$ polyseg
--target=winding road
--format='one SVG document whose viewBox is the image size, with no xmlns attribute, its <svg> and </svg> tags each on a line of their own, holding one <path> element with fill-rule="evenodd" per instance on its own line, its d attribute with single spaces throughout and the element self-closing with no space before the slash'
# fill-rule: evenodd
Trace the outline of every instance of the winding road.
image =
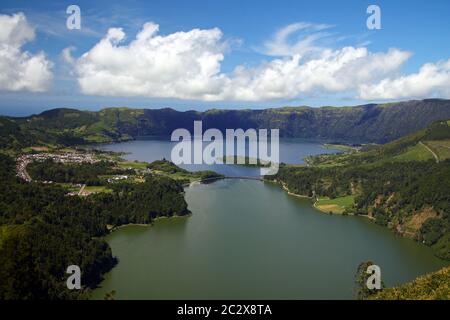
<svg viewBox="0 0 450 320">
<path fill-rule="evenodd" d="M 434 157 L 436 161 L 436 163 L 439 163 L 439 159 L 435 152 L 425 144 L 421 141 L 419 141 L 419 145 L 420 144 L 426 148 Z"/>
</svg>

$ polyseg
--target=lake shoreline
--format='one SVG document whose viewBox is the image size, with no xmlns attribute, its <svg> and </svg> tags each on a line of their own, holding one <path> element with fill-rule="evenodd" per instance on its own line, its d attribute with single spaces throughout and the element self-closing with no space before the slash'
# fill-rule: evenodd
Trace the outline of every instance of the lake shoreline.
<svg viewBox="0 0 450 320">
<path fill-rule="evenodd" d="M 111 228 L 106 227 L 108 228 L 106 229 L 110 232 L 103 237 L 107 236 L 115 231 L 128 227 L 134 227 L 132 226 L 139 227 L 151 227 L 157 222 L 162 220 L 171 219 L 181 218 L 188 217 L 192 216 L 192 212 L 189 213 L 185 215 L 184 215 L 164 216 L 157 217 L 153 219 L 150 223 L 131 223 L 123 224 L 118 226 L 114 226 Z"/>
<path fill-rule="evenodd" d="M 313 204 L 312 202 L 312 207 L 321 212 L 322 213 L 334 215 L 338 215 L 342 216 L 346 214 L 331 212 L 325 211 L 320 208 L 316 205 L 319 200 L 317 197 L 299 194 L 293 192 L 287 187 L 285 183 L 281 181 L 277 181 L 269 180 L 264 179 L 263 181 L 266 182 L 270 182 L 278 185 L 289 195 L 300 198 L 313 200 L 314 199 L 315 199 Z M 353 213 L 349 213 L 348 216 L 354 216 L 363 217 L 368 219 L 372 221 L 374 220 L 374 218 L 368 215 L 356 215 Z"/>
<path fill-rule="evenodd" d="M 209 221 L 215 223 L 215 220 L 209 220 L 208 216 L 212 216 L 213 212 L 215 217 L 221 211 L 220 207 L 228 207 L 229 205 L 233 206 L 240 201 L 244 201 L 245 203 L 255 201 L 252 199 L 248 198 L 247 201 L 241 200 L 246 198 L 247 193 L 255 189 L 259 189 L 258 184 L 254 185 L 252 183 L 251 187 L 239 189 L 242 192 L 238 192 L 228 191 L 236 188 L 240 188 L 242 182 L 230 184 L 224 184 L 228 187 L 224 188 L 219 188 L 215 187 L 216 183 L 212 183 L 215 182 L 220 183 L 219 187 L 223 184 L 219 180 L 225 181 L 227 177 L 218 177 L 213 181 L 209 181 L 206 183 L 200 180 L 192 181 L 183 185 L 183 188 L 187 193 L 192 192 L 196 195 L 196 200 L 198 203 L 209 202 L 208 198 L 203 198 L 208 196 L 208 194 L 212 196 L 213 201 L 216 202 L 221 199 L 223 194 L 228 194 L 232 195 L 228 202 L 223 202 L 221 206 L 208 207 L 207 215 L 204 215 L 204 212 L 195 207 L 191 208 L 192 212 L 185 216 L 193 216 L 191 221 L 188 225 L 187 232 L 183 227 L 183 248 L 185 243 L 185 237 L 189 238 L 191 242 L 187 242 L 194 248 L 196 247 L 201 248 L 209 247 L 208 243 L 210 242 L 214 245 L 214 241 L 211 240 L 214 239 L 214 232 L 208 234 L 208 237 L 205 238 L 206 241 L 197 242 L 199 238 L 199 235 L 207 234 L 206 231 L 199 231 L 204 229 L 209 230 L 208 228 L 205 229 L 204 225 L 205 221 Z M 306 203 L 306 201 L 299 201 L 300 209 L 296 208 L 286 211 L 292 213 L 290 218 L 294 218 L 293 222 L 298 222 L 297 219 L 304 219 L 305 215 L 298 215 L 298 210 L 304 208 L 305 213 L 306 217 L 311 216 L 311 211 L 313 211 L 312 214 L 317 214 L 317 212 L 324 213 L 330 215 L 330 213 L 322 210 L 317 206 L 318 197 L 312 196 L 304 195 L 293 192 L 289 189 L 287 185 L 283 185 L 282 181 L 277 181 L 264 179 L 262 176 L 260 181 L 274 183 L 281 187 L 281 189 L 289 195 L 297 198 L 306 199 L 310 199 L 310 203 Z M 341 237 L 337 235 L 340 231 L 339 225 L 346 229 L 348 225 L 358 225 L 366 222 L 363 222 L 364 218 L 359 222 L 352 222 L 359 219 L 325 219 L 318 217 L 320 218 L 311 218 L 316 223 L 323 223 L 328 224 L 333 223 L 330 226 L 330 230 L 327 231 L 327 236 L 329 237 L 328 232 L 334 235 L 334 242 L 332 241 L 324 247 L 326 248 L 330 247 L 329 252 L 333 252 L 342 248 L 338 244 L 342 242 L 346 243 L 346 240 Z M 173 218 L 186 217 L 184 216 L 174 216 L 172 217 L 159 217 L 151 221 L 151 223 L 145 224 L 128 224 L 115 227 L 111 232 L 111 234 L 116 230 L 122 229 L 122 232 L 125 232 L 125 234 L 132 234 L 136 232 L 140 234 L 139 229 L 133 230 L 133 228 L 129 228 L 128 227 L 129 231 L 123 231 L 123 229 L 128 229 L 124 227 L 132 226 L 136 226 L 149 227 L 153 226 L 158 229 L 155 229 L 155 232 L 149 232 L 146 230 L 141 231 L 146 234 L 145 239 L 159 239 L 161 230 L 163 230 L 169 226 L 177 226 L 177 223 L 166 223 L 156 227 L 155 226 L 156 222 L 161 219 Z M 177 250 L 180 246 L 180 242 L 174 242 L 176 245 L 171 246 L 169 251 L 164 251 L 164 255 L 160 255 L 158 259 L 152 261 L 150 256 L 153 249 L 149 249 L 154 246 L 149 246 L 145 248 L 145 254 L 137 258 L 136 262 L 134 262 L 133 266 L 137 264 L 140 265 L 146 261 L 142 261 L 147 255 L 149 256 L 148 260 L 152 262 L 147 265 L 150 266 L 154 266 L 155 264 L 158 266 L 160 262 L 157 261 L 163 261 L 167 258 L 167 254 L 171 257 L 172 250 Z M 258 213 L 258 214 L 252 218 L 257 218 L 257 220 L 262 222 L 255 222 L 255 220 L 249 219 L 249 229 L 247 230 L 252 230 L 252 228 L 258 228 L 259 225 L 264 223 L 265 219 L 260 219 L 259 213 L 263 212 L 268 208 L 272 208 L 269 202 L 266 206 L 258 207 L 258 203 L 259 201 L 263 202 L 265 198 L 263 197 L 254 205 L 260 209 L 258 209 L 247 211 L 244 210 L 240 213 L 244 213 L 254 215 L 254 213 Z M 282 212 L 285 206 L 295 206 L 295 201 L 282 201 L 283 197 L 280 197 L 278 202 L 273 203 L 273 209 L 267 211 L 272 211 L 276 216 Z M 355 237 L 359 237 L 358 239 L 363 242 L 368 241 L 365 239 L 375 239 L 374 241 L 379 238 L 374 237 L 374 233 L 369 232 L 362 237 L 360 237 L 361 231 L 356 231 L 354 234 Z M 106 273 L 114 272 L 114 278 L 118 274 L 123 273 L 123 269 L 130 268 L 130 263 L 124 265 L 119 262 L 120 266 L 116 266 L 110 271 Z M 302 226 L 302 222 L 298 224 L 299 229 L 291 233 L 292 237 L 296 237 L 303 232 L 303 234 L 310 232 L 308 228 Z M 143 154 L 139 154 L 139 161 L 143 161 L 148 162 L 148 157 L 152 158 L 159 155 L 158 151 L 154 151 L 152 150 L 147 157 L 141 155 Z M 121 292 L 120 288 L 113 279 L 112 286 L 110 282 L 106 282 L 103 288 L 102 292 L 106 289 L 117 289 Z M 391 270 L 391 273 L 395 278 L 398 283 L 404 283 L 407 279 L 399 273 Z M 427 270 L 424 263 L 424 268 L 417 268 L 417 272 L 410 272 L 414 276 L 430 272 L 434 267 L 431 267 Z M 232 228 L 238 230 L 237 232 L 242 228 L 241 224 L 246 222 L 246 215 L 241 215 L 243 216 L 239 216 L 239 225 L 234 225 Z M 246 241 L 250 239 L 248 234 L 246 233 L 240 237 L 227 237 L 227 242 L 232 241 L 235 239 L 247 239 L 242 244 L 245 246 Z M 148 288 L 148 286 L 142 286 L 142 291 L 145 297 L 149 293 L 154 291 Z M 125 251 L 124 256 L 127 260 L 130 252 L 137 248 L 133 245 Z M 159 242 L 151 241 L 153 242 L 148 242 L 148 244 L 152 243 L 153 244 L 157 243 L 158 248 L 162 247 L 164 248 L 166 244 L 163 242 Z M 125 152 L 128 154 L 127 158 L 135 158 L 135 155 L 132 148 L 131 151 Z M 240 175 L 240 170 L 235 172 L 233 171 L 226 171 L 225 175 L 234 175 L 232 174 Z M 385 229 L 389 231 L 389 228 L 377 228 L 373 227 L 378 231 L 375 232 L 385 235 L 385 232 L 380 229 Z M 360 216 L 368 219 L 372 221 L 375 220 L 367 215 L 353 215 L 354 217 Z M 167 275 L 168 270 L 167 266 L 163 266 L 160 271 Z M 402 241 L 396 240 L 395 245 L 393 242 L 391 247 L 397 247 L 397 241 L 399 241 L 399 246 L 402 247 Z M 175 254 L 173 259 L 178 259 L 181 253 L 185 251 L 181 251 Z M 222 217 L 226 217 L 228 215 L 240 212 L 239 209 L 238 211 L 229 213 L 224 213 Z M 118 245 L 122 248 L 128 246 L 126 242 L 122 242 Z M 197 187 L 203 184 L 210 184 L 212 185 L 204 188 L 199 188 Z M 217 228 L 228 228 L 229 224 L 222 224 Z M 314 235 L 310 235 L 310 237 L 306 238 L 308 242 L 314 240 Z M 113 245 L 116 238 L 115 234 L 113 237 L 107 240 L 109 244 L 112 238 Z M 119 259 L 122 257 L 119 249 L 115 254 Z M 401 266 L 406 262 L 399 258 L 398 265 Z M 171 235 L 170 237 L 179 240 L 181 236 L 175 236 Z M 250 174 L 242 173 L 242 181 L 246 178 L 244 177 Z M 226 289 L 225 289 L 228 284 L 224 283 L 224 294 L 226 294 Z M 174 281 L 173 285 L 178 287 L 179 282 Z M 119 144 L 126 143 L 130 141 L 124 141 L 116 143 Z M 190 256 L 186 254 L 185 259 L 190 260 Z M 321 229 L 318 227 L 317 231 L 321 232 L 326 229 Z M 211 249 L 211 253 L 213 256 L 216 250 Z M 216 194 L 207 191 L 212 190 L 210 189 L 215 190 Z M 415 244 L 409 244 L 407 245 L 415 248 Z M 295 263 L 288 259 L 289 265 Z M 390 252 L 388 246 L 385 249 L 386 252 Z M 311 272 L 314 273 L 315 268 L 310 268 Z M 220 242 L 220 246 L 222 246 L 224 241 L 223 242 L 224 238 Z M 207 260 L 214 264 L 215 259 L 211 260 Z M 139 149 L 145 146 L 138 144 Z M 126 292 L 123 292 L 124 297 L 128 296 Z M 307 206 L 314 210 L 306 210 Z M 158 253 L 162 249 L 158 249 L 154 252 Z M 358 255 L 359 259 L 364 259 L 364 257 Z M 175 276 L 179 274 L 178 271 L 172 275 Z M 140 280 L 145 282 L 145 278 L 139 278 Z M 101 299 L 101 295 L 97 294 L 97 298 Z M 119 234 L 118 238 L 122 238 L 124 236 Z M 331 213 L 336 215 L 343 215 L 338 213 Z M 124 284 L 124 289 L 129 287 L 125 284 Z M 309 297 L 308 293 L 305 293 L 305 297 Z M 298 265 L 302 266 L 305 264 L 303 262 Z M 167 282 L 162 285 L 166 288 Z M 352 229 L 347 230 L 352 234 Z M 120 268 L 119 273 L 115 268 Z M 205 206 L 204 204 L 198 208 L 202 208 Z M 289 223 L 285 226 L 289 229 Z M 278 237 L 284 237 L 281 233 Z M 335 263 L 341 263 L 339 259 Z M 347 267 L 353 268 L 353 264 Z M 184 198 L 188 201 L 189 196 Z M 222 258 L 220 257 L 216 257 L 216 260 Z M 134 293 L 130 291 L 131 297 Z M 201 219 L 196 218 L 197 214 Z M 199 246 L 194 246 L 193 243 L 195 243 Z M 268 185 L 268 190 L 272 189 Z M 175 228 L 175 230 L 180 231 L 180 229 Z M 296 246 L 294 252 L 298 250 Z M 273 255 L 276 255 L 276 251 L 274 251 Z M 138 277 L 137 275 L 133 276 L 137 279 Z M 347 280 L 346 282 L 342 285 L 347 285 Z M 273 214 L 268 215 L 272 218 Z M 231 234 L 236 231 L 230 231 Z M 348 236 L 347 232 L 344 238 Z M 389 239 L 392 237 L 388 236 L 386 237 Z M 425 250 L 430 251 L 428 247 Z M 235 252 L 235 249 L 229 252 Z M 199 277 L 203 277 L 203 275 L 198 275 Z M 175 296 L 180 293 L 174 293 Z M 341 253 L 345 254 L 346 250 Z M 277 192 L 273 192 L 275 196 Z M 369 227 L 369 231 L 373 228 Z M 266 230 L 260 228 L 258 230 Z M 244 275 L 246 271 L 242 271 Z M 346 293 L 342 293 L 344 297 Z M 264 231 L 265 235 L 268 232 Z M 211 248 L 214 248 L 215 247 L 211 245 Z M 233 248 L 240 248 L 237 246 Z M 305 240 L 300 236 L 298 237 Z M 244 186 L 248 186 L 245 183 Z M 191 191 L 197 189 L 197 191 Z M 254 195 L 258 193 L 252 193 Z M 202 220 L 206 218 L 208 220 Z M 285 221 L 282 218 L 281 221 Z M 200 222 L 200 228 L 198 223 Z M 303 225 L 307 226 L 307 224 L 303 224 Z M 136 246 L 139 243 L 135 243 Z M 181 292 L 179 291 L 173 291 L 176 292 Z M 249 208 L 254 208 L 253 206 Z M 320 214 L 316 216 L 321 216 Z M 371 223 L 367 225 L 372 225 Z M 275 230 L 271 228 L 270 230 Z M 214 228 L 210 230 L 215 230 Z M 258 241 L 254 243 L 259 243 Z M 423 249 L 418 249 L 419 251 Z M 277 212 L 278 209 L 280 212 Z M 335 249 L 331 248 L 335 247 Z M 430 265 L 432 264 L 430 261 Z M 95 299 L 95 295 L 93 298 Z M 329 221 L 332 220 L 332 222 Z M 344 245 L 341 246 L 344 247 Z M 353 257 L 353 255 L 350 256 Z M 435 263 L 438 264 L 438 262 Z"/>
<path fill-rule="evenodd" d="M 121 229 L 119 233 L 115 233 L 107 240 L 119 262 L 108 274 L 90 299 L 102 299 L 105 294 L 115 289 L 119 294 L 118 299 L 136 298 L 153 299 L 157 297 L 170 299 L 199 297 L 206 292 L 213 292 L 215 298 L 226 298 L 235 294 L 235 287 L 228 285 L 233 277 L 240 275 L 245 286 L 241 288 L 247 298 L 256 297 L 269 298 L 277 295 L 262 285 L 261 291 L 250 289 L 256 268 L 247 268 L 248 264 L 262 268 L 257 277 L 267 277 L 266 272 L 277 290 L 282 290 L 287 297 L 320 298 L 330 295 L 311 295 L 309 287 L 305 287 L 305 283 L 312 288 L 318 285 L 326 286 L 326 282 L 321 283 L 323 269 L 315 267 L 315 263 L 325 260 L 346 270 L 356 267 L 365 257 L 364 252 L 344 249 L 349 243 L 348 238 L 354 237 L 358 246 L 371 247 L 375 243 L 381 243 L 383 247 L 375 250 L 399 261 L 392 266 L 384 266 L 389 286 L 408 282 L 418 276 L 441 268 L 442 261 L 424 262 L 405 275 L 399 271 L 404 269 L 408 261 L 401 257 L 396 257 L 394 248 L 412 248 L 412 254 L 423 261 L 430 255 L 428 248 L 392 237 L 391 232 L 359 219 L 323 219 L 308 201 L 287 200 L 280 189 L 257 183 L 248 183 L 244 179 L 229 183 L 225 179 L 204 187 L 186 188 L 187 197 L 193 220 L 186 224 L 169 221 L 162 224 L 155 224 L 154 229 L 125 228 L 128 224 L 116 229 Z M 284 264 L 289 271 L 304 267 L 305 277 L 296 278 L 299 286 L 277 285 L 280 276 L 271 272 L 279 264 L 266 260 L 268 254 Z M 339 277 L 340 287 L 351 287 L 353 275 L 344 272 Z M 301 253 L 310 253 L 313 245 L 318 245 L 317 255 L 305 262 Z M 352 298 L 345 289 L 331 293 L 334 298 Z M 283 244 L 297 258 L 281 253 L 277 243 Z M 325 232 L 329 241 L 316 240 L 314 234 Z M 191 267 L 200 268 L 204 266 L 201 259 L 207 259 L 209 268 L 190 270 Z M 240 197 L 245 192 L 250 192 L 253 201 Z M 212 278 L 218 281 L 217 285 L 209 287 Z M 291 195 L 303 199 L 312 199 L 304 195 Z M 369 232 L 362 233 L 361 226 L 367 227 Z M 222 255 L 225 251 L 232 253 L 231 257 Z M 326 252 L 339 252 L 338 257 Z M 260 251 L 254 244 L 264 245 Z M 194 280 L 185 280 L 189 273 Z M 244 269 L 232 269 L 236 264 Z M 204 281 L 200 289 L 197 281 Z M 157 288 L 163 288 L 161 297 Z M 230 203 L 232 211 L 225 208 Z M 154 220 L 165 219 L 174 217 L 162 217 Z M 148 273 L 152 274 L 151 278 L 145 277 Z M 389 242 L 378 241 L 383 238 Z"/>
</svg>

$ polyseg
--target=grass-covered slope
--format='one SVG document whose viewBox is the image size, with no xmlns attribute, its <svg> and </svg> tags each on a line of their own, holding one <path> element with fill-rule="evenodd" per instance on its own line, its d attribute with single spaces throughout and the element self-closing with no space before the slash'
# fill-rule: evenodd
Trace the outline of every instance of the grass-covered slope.
<svg viewBox="0 0 450 320">
<path fill-rule="evenodd" d="M 385 143 L 424 128 L 433 122 L 450 118 L 450 100 L 434 100 L 411 101 L 380 105 L 375 104 L 351 107 L 324 107 L 320 108 L 300 107 L 291 107 L 257 110 L 225 110 L 215 109 L 204 112 L 191 111 L 179 112 L 172 109 L 147 109 L 107 108 L 98 112 L 82 111 L 71 109 L 56 109 L 47 111 L 40 114 L 22 118 L 1 118 L 0 129 L 9 132 L 21 132 L 24 136 L 6 134 L 7 139 L 0 140 L 2 146 L 9 145 L 16 140 L 15 145 L 29 146 L 31 142 L 37 143 L 72 144 L 129 140 L 140 136 L 151 135 L 170 135 L 176 128 L 185 128 L 192 131 L 194 120 L 203 120 L 203 129 L 217 128 L 223 131 L 228 128 L 279 129 L 281 137 L 291 137 L 313 139 L 322 139 L 334 142 Z"/>
<path fill-rule="evenodd" d="M 324 167 L 351 165 L 361 165 L 365 164 L 371 166 L 388 162 L 400 162 L 430 160 L 441 161 L 449 158 L 450 144 L 450 126 L 446 120 L 432 123 L 428 127 L 406 136 L 388 143 L 381 145 L 365 145 L 358 151 L 336 154 L 322 155 L 314 157 L 310 157 L 306 160 L 312 165 Z"/>
</svg>

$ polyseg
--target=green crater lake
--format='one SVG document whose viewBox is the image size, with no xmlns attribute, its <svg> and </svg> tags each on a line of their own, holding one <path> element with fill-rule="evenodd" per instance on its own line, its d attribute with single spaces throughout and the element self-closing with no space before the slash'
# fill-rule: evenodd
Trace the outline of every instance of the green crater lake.
<svg viewBox="0 0 450 320">
<path fill-rule="evenodd" d="M 388 229 L 377 225 L 362 217 L 327 215 L 313 208 L 310 200 L 289 195 L 275 184 L 252 180 L 231 180 L 221 180 L 208 184 L 197 184 L 185 189 L 185 197 L 192 216 L 157 220 L 152 226 L 126 226 L 115 231 L 106 238 L 119 262 L 105 277 L 99 288 L 93 292 L 93 299 L 103 299 L 106 293 L 115 290 L 117 299 L 348 299 L 354 298 L 354 275 L 361 261 L 372 260 L 380 266 L 382 279 L 388 287 L 409 281 L 420 275 L 440 269 L 448 263 L 435 257 L 430 249 L 424 245 L 396 235 Z M 165 138 L 161 139 L 150 138 L 123 143 L 100 146 L 106 150 L 126 152 L 125 159 L 151 162 L 164 157 L 170 160 L 170 153 L 174 144 Z M 324 148 L 318 143 L 301 141 L 297 139 L 280 139 L 280 161 L 287 163 L 302 163 L 305 156 L 338 151 Z M 188 165 L 183 167 L 192 171 L 210 169 L 229 176 L 254 176 L 259 174 L 259 169 L 232 165 Z"/>
<path fill-rule="evenodd" d="M 105 293 L 116 289 L 116 299 L 349 299 L 353 298 L 354 276 L 359 263 L 366 260 L 373 260 L 380 266 L 382 278 L 388 287 L 410 281 L 419 275 L 436 270 L 448 264 L 434 256 L 429 248 L 411 240 L 397 236 L 386 228 L 376 225 L 365 218 L 324 214 L 313 208 L 309 200 L 291 196 L 274 184 L 254 180 L 222 180 L 209 184 L 186 187 L 186 197 L 192 216 L 160 219 L 151 226 L 126 226 L 115 231 L 106 238 L 120 263 L 108 273 L 101 285 L 93 294 L 93 299 L 103 299 Z"/>
</svg>

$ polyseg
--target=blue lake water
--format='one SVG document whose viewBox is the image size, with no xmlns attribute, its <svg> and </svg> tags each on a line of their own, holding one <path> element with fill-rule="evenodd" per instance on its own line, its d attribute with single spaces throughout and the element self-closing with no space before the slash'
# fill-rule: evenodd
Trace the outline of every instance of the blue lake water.
<svg viewBox="0 0 450 320">
<path fill-rule="evenodd" d="M 164 158 L 170 160 L 171 158 L 171 152 L 173 148 L 177 143 L 170 141 L 170 138 L 151 138 L 120 143 L 99 145 L 98 149 L 128 153 L 122 157 L 128 160 L 134 160 L 150 162 Z M 280 139 L 279 146 L 279 161 L 290 164 L 303 164 L 305 157 L 312 155 L 341 152 L 341 150 L 332 149 L 328 149 L 316 142 L 309 142 L 297 139 Z M 179 166 L 191 171 L 208 170 L 213 170 L 219 173 L 229 176 L 260 176 L 260 168 L 237 166 L 239 165 L 216 164 L 211 165 L 203 164 L 180 164 Z M 238 152 L 234 151 L 239 156 L 244 156 Z M 203 148 L 209 143 L 205 142 Z M 248 148 L 246 148 L 246 152 L 248 156 Z M 270 143 L 268 148 L 270 149 Z"/>
</svg>

